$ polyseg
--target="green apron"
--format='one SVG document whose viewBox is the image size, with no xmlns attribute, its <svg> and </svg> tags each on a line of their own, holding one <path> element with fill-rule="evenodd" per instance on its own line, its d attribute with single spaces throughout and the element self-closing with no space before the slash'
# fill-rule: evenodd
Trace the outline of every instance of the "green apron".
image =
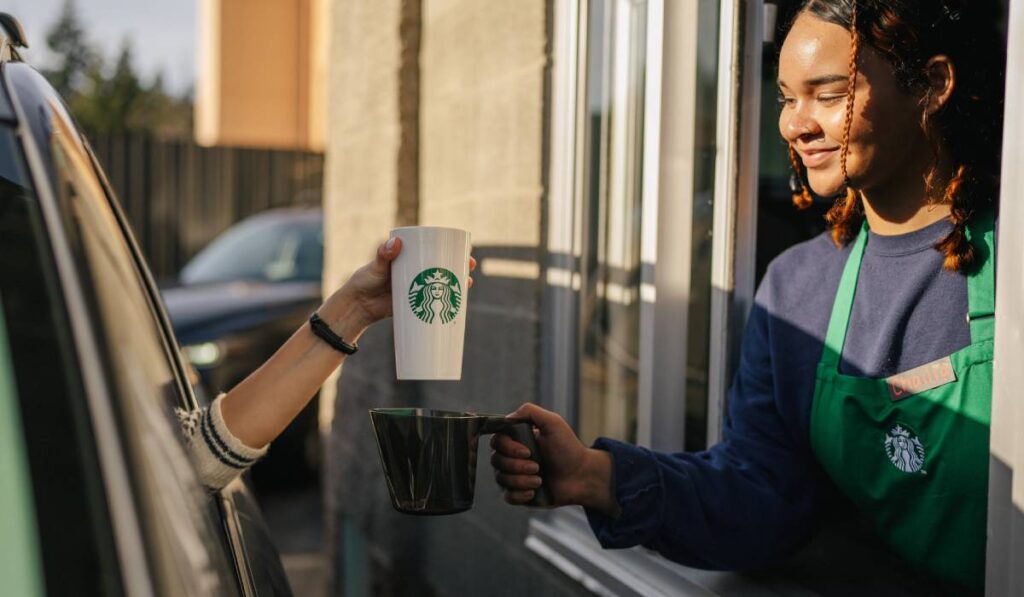
<svg viewBox="0 0 1024 597">
<path fill-rule="evenodd" d="M 866 223 L 860 232 L 846 264 L 836 296 L 817 374 L 811 418 L 811 441 L 815 455 L 833 481 L 874 523 L 875 528 L 895 552 L 926 573 L 980 590 L 984 585 L 994 318 L 993 216 L 985 211 L 967 231 L 983 262 L 967 280 L 971 344 L 947 357 L 903 375 L 885 379 L 862 378 L 839 374 L 839 364 L 850 318 L 861 263 L 868 236 Z"/>
</svg>

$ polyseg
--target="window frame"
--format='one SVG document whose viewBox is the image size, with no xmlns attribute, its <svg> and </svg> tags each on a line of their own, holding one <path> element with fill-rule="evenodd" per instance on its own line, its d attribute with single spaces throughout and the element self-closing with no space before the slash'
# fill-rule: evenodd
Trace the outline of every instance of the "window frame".
<svg viewBox="0 0 1024 597">
<path fill-rule="evenodd" d="M 686 406 L 686 375 L 680 375 L 680 363 L 686 363 L 692 239 L 694 103 L 683 98 L 696 73 L 667 71 L 663 64 L 666 53 L 686 53 L 687 36 L 677 30 L 695 22 L 684 14 L 697 4 L 648 0 L 647 65 L 645 98 L 640 339 L 640 389 L 638 399 L 638 443 L 658 450 L 675 451 L 683 449 Z M 764 1 L 720 1 L 717 120 L 714 196 L 711 324 L 729 332 L 711 335 L 709 370 L 708 445 L 719 438 L 726 390 L 736 364 L 742 327 L 754 296 L 756 206 L 760 93 L 760 57 L 764 33 Z M 576 423 L 580 335 L 578 294 L 582 285 L 580 268 L 586 197 L 583 163 L 588 145 L 586 127 L 581 118 L 586 109 L 586 74 L 581 65 L 586 56 L 587 0 L 556 0 L 553 8 L 549 193 L 547 216 L 547 255 L 543 311 L 543 359 L 539 392 L 543 404 Z M 791 587 L 781 579 L 750 581 L 732 573 L 704 571 L 677 565 L 644 548 L 608 551 L 599 547 L 580 508 L 564 508 L 532 517 L 525 546 L 596 593 L 624 595 L 679 594 L 705 595 L 741 591 L 764 593 Z"/>
<path fill-rule="evenodd" d="M 579 342 L 573 372 L 579 385 L 576 392 L 585 397 L 591 390 L 583 379 L 588 365 L 600 369 L 601 399 L 595 404 L 578 400 L 573 413 L 577 432 L 589 442 L 587 425 L 600 421 L 601 435 L 627 440 L 638 432 L 639 425 L 608 428 L 608 414 L 629 403 L 629 397 L 618 395 L 612 377 L 623 386 L 617 389 L 629 394 L 629 367 L 624 361 L 632 353 L 630 342 L 634 341 L 638 363 L 646 349 L 640 329 L 650 306 L 644 306 L 643 288 L 650 303 L 653 289 L 653 261 L 644 261 L 645 254 L 651 253 L 651 223 L 656 221 L 656 195 L 642 185 L 651 177 L 648 153 L 657 155 L 656 117 L 648 118 L 647 111 L 660 107 L 660 98 L 647 96 L 658 89 L 647 80 L 647 72 L 660 70 L 645 63 L 660 60 L 660 43 L 652 43 L 651 35 L 659 32 L 647 12 L 650 4 L 647 0 L 601 0 L 603 14 L 592 13 L 594 0 L 581 4 L 579 84 L 580 111 L 575 114 L 584 143 L 573 148 L 584 162 L 579 164 L 577 196 L 580 225 L 577 236 L 579 251 L 575 253 L 581 289 L 573 294 L 580 314 L 573 322 Z M 597 98 L 591 97 L 594 88 L 590 60 L 600 51 L 601 80 Z M 634 10 L 643 10 L 643 40 L 633 39 L 633 24 Z M 603 19 L 599 40 L 592 49 L 590 30 L 595 17 Z M 592 122 L 595 99 L 606 109 L 596 127 Z M 636 413 L 640 416 L 640 370 L 636 372 Z M 633 95 L 634 77 L 642 77 L 641 91 Z M 637 286 L 626 282 L 634 270 L 640 275 Z M 630 319 L 636 317 L 636 335 L 629 334 Z M 596 326 L 602 333 L 598 346 L 592 337 Z M 608 346 L 615 346 L 620 355 L 612 358 Z M 636 53 L 637 41 L 645 42 L 641 51 Z M 631 228 L 638 223 L 638 235 Z M 640 218 L 634 213 L 640 207 Z"/>
<path fill-rule="evenodd" d="M 1024 445 L 1020 431 L 1024 426 L 1024 409 L 1021 405 L 1019 390 L 1024 374 L 1018 364 L 1024 357 L 1024 309 L 1020 309 L 1020 291 L 1024 284 L 1019 261 L 1024 245 L 1018 233 L 998 234 L 997 255 L 1017 257 L 997 259 L 996 303 L 1002 307 L 996 311 L 996 326 L 990 446 L 987 561 L 986 566 L 986 592 L 990 595 L 1024 594 L 1024 575 L 1020 571 L 1024 562 Z M 1024 100 L 1024 24 L 1024 4 L 1011 1 L 1009 14 L 1003 154 L 1000 205 L 1000 228 L 1013 231 L 1024 222 L 1024 210 L 1018 198 L 1019 191 L 1024 185 L 1024 153 L 1020 144 L 1024 134 L 1024 113 L 1018 108 Z"/>
<path fill-rule="evenodd" d="M 278 555 L 278 569 L 259 573 L 254 570 L 252 548 L 257 547 L 254 543 L 266 543 L 276 555 L 277 547 L 259 524 L 253 522 L 251 507 L 258 507 L 244 478 L 239 477 L 210 497 L 221 518 L 220 538 L 228 551 L 224 556 L 233 565 L 239 594 L 250 597 L 258 594 L 260 588 L 280 588 L 275 583 L 288 582 Z M 178 392 L 182 408 L 195 409 L 206 405 L 207 396 L 198 396 L 188 374 L 186 362 L 179 347 L 170 318 L 163 304 L 158 288 L 131 229 L 128 219 L 120 205 L 105 173 L 88 143 L 84 143 L 92 167 L 100 181 L 108 204 L 128 245 L 130 255 L 152 315 L 159 325 L 165 352 L 177 380 Z M 258 585 L 258 579 L 265 579 L 270 585 Z"/>
<path fill-rule="evenodd" d="M 126 216 L 121 207 L 101 165 L 80 131 L 76 131 L 89 159 L 89 164 L 100 183 L 107 206 L 111 209 L 119 229 L 125 241 L 140 288 L 159 330 L 162 347 L 176 384 L 179 408 L 194 410 L 201 406 L 192 385 L 168 315 L 161 300 L 157 285 L 146 263 Z M 250 597 L 257 594 L 256 576 L 250 564 L 243 525 L 239 518 L 235 501 L 241 498 L 237 495 L 247 491 L 244 481 L 237 479 L 211 496 L 210 508 L 215 508 L 219 516 L 218 545 L 227 548 L 225 558 L 234 569 L 235 590 L 238 594 Z"/>
<path fill-rule="evenodd" d="M 90 164 L 102 188 L 106 202 L 114 215 L 118 227 L 125 240 L 134 269 L 152 316 L 159 327 L 162 346 L 176 382 L 179 407 L 188 410 L 198 409 L 200 405 L 192 386 L 168 315 L 162 304 L 156 283 L 147 265 L 127 219 L 103 170 L 90 145 L 82 139 L 82 143 Z M 81 131 L 75 131 L 81 137 Z"/>
<path fill-rule="evenodd" d="M 686 53 L 681 35 L 663 35 L 664 27 L 685 27 L 687 20 L 676 15 L 694 8 L 688 3 L 681 7 L 669 4 L 667 21 L 665 0 L 649 0 L 644 135 L 640 371 L 637 443 L 661 450 L 681 450 L 684 444 L 683 420 L 686 410 L 686 378 L 678 374 L 678 363 L 685 363 L 691 269 L 693 161 L 693 123 L 692 71 L 663 69 L 663 52 Z M 707 446 L 719 441 L 727 391 L 737 364 L 742 331 L 755 294 L 757 189 L 761 81 L 759 76 L 765 27 L 764 2 L 720 2 L 718 86 L 714 195 L 711 326 L 727 333 L 710 335 Z M 539 392 L 542 402 L 576 423 L 580 339 L 578 295 L 583 283 L 581 268 L 586 212 L 585 152 L 576 149 L 588 147 L 587 128 L 580 118 L 586 107 L 586 76 L 581 61 L 586 55 L 587 0 L 559 0 L 555 5 L 551 107 L 550 191 L 547 216 L 547 254 L 543 310 L 544 358 Z M 672 168 L 661 168 L 661 162 L 672 163 Z"/>
<path fill-rule="evenodd" d="M 49 97 L 44 108 L 51 122 L 45 145 L 53 156 L 55 188 L 72 187 L 71 194 L 60 193 L 57 208 L 63 218 L 62 234 L 75 246 L 76 268 L 87 284 L 82 287 L 95 321 L 94 335 L 99 341 L 101 366 L 114 391 L 111 396 L 121 438 L 129 448 L 128 459 L 129 478 L 137 507 L 142 514 L 139 523 L 157 590 L 183 591 L 193 581 L 192 590 L 201 587 L 200 580 L 183 581 L 180 572 L 205 572 L 215 576 L 221 591 L 238 591 L 239 571 L 228 563 L 231 559 L 224 538 L 223 514 L 200 487 L 172 412 L 167 408 L 189 408 L 187 379 L 183 379 L 175 351 L 168 347 L 173 343 L 155 312 L 152 290 L 146 285 L 146 267 L 119 215 L 117 202 L 100 181 L 102 171 L 91 156 L 84 137 L 59 101 Z M 130 393 L 136 388 L 125 387 L 125 374 L 116 363 L 121 347 L 111 344 L 124 322 L 120 317 L 110 319 L 111 305 L 116 313 L 138 310 L 146 328 L 131 340 L 142 339 L 135 361 L 145 370 L 146 351 L 160 368 L 157 394 L 162 401 L 171 398 L 173 404 L 145 405 Z M 96 263 L 95 255 L 116 255 L 108 265 L 116 269 L 120 260 L 126 268 L 123 292 L 108 294 L 98 290 L 106 283 L 99 276 L 104 268 Z M 169 530 L 186 524 L 211 555 L 204 568 L 194 569 L 189 539 L 165 541 L 179 532 Z M 143 438 L 161 436 L 163 448 L 151 452 Z M 170 499 L 167 481 L 171 481 L 185 498 L 182 502 Z M 190 508 L 205 507 L 190 518 Z M 201 491 L 204 502 L 193 500 Z M 87 241 L 90 234 L 101 246 Z M 141 374 L 149 380 L 152 373 Z"/>
</svg>

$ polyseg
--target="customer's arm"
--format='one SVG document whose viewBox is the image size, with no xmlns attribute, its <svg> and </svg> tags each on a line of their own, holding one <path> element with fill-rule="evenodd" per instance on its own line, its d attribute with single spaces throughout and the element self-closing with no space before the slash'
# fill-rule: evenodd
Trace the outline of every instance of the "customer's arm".
<svg viewBox="0 0 1024 597">
<path fill-rule="evenodd" d="M 218 397 L 208 410 L 183 414 L 183 424 L 193 457 L 205 485 L 212 488 L 221 488 L 265 453 L 268 446 L 304 408 L 327 378 L 347 356 L 315 335 L 308 324 L 303 325 L 259 368 L 228 392 Z M 326 300 L 317 311 L 320 317 L 339 336 L 349 344 L 355 344 L 369 325 L 392 315 L 390 266 L 401 250 L 401 240 L 396 238 L 380 246 L 375 259 L 355 272 L 349 280 Z M 475 268 L 475 260 L 471 260 L 470 269 Z"/>
</svg>

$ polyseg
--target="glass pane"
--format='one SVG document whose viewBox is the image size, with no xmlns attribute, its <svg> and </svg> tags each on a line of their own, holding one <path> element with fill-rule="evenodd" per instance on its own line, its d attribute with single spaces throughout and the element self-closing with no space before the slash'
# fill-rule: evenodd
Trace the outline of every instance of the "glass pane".
<svg viewBox="0 0 1024 597">
<path fill-rule="evenodd" d="M 302 217 L 288 217 L 279 212 L 270 212 L 253 217 L 231 228 L 198 254 L 182 271 L 182 283 L 197 284 L 242 280 L 267 282 L 306 281 L 320 281 L 323 260 L 323 239 L 321 218 L 318 211 L 310 211 Z"/>
<path fill-rule="evenodd" d="M 42 569 L 40 561 L 35 508 L 32 501 L 32 488 L 29 481 L 27 456 L 20 424 L 21 418 L 14 381 L 14 368 L 10 358 L 10 347 L 1 308 L 0 311 L 0 472 L 5 481 L 0 487 L 0 526 L 4 531 L 0 536 L 0 552 L 6 554 L 4 558 L 0 558 L 0 577 L 4 578 L 6 587 L 14 594 L 32 597 L 43 594 Z M 0 293 L 0 306 L 5 297 Z"/>
<path fill-rule="evenodd" d="M 691 451 L 705 449 L 707 441 L 708 367 L 709 362 L 713 209 L 717 123 L 717 109 L 719 4 L 718 0 L 700 0 L 698 11 L 699 27 L 697 55 L 694 183 L 692 217 L 691 278 L 687 336 L 685 449 Z"/>
<path fill-rule="evenodd" d="M 579 378 L 579 434 L 586 443 L 601 435 L 627 441 L 636 440 L 638 361 L 639 352 L 641 191 L 647 13 L 645 0 L 600 0 L 589 2 L 586 67 L 586 173 L 584 242 L 581 266 L 583 282 L 581 297 L 581 348 Z"/>
</svg>

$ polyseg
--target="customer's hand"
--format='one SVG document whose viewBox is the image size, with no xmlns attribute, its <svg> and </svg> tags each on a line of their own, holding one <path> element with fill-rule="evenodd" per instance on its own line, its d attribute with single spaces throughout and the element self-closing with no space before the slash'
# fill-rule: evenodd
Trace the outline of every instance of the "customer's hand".
<svg viewBox="0 0 1024 597">
<path fill-rule="evenodd" d="M 392 238 L 378 247 L 376 258 L 354 272 L 345 284 L 331 296 L 319 310 L 320 316 L 339 331 L 344 338 L 355 340 L 369 325 L 392 315 L 391 264 L 398 256 L 402 249 L 402 241 L 398 238 Z M 471 272 L 476 269 L 476 260 L 471 256 L 469 266 Z M 469 278 L 467 285 L 472 288 L 473 279 Z"/>
<path fill-rule="evenodd" d="M 535 490 L 543 484 L 547 486 L 555 505 L 582 505 L 596 509 L 614 517 L 619 511 L 612 484 L 612 459 L 607 452 L 588 448 L 582 444 L 566 421 L 560 415 L 527 402 L 508 417 L 530 420 L 536 428 L 537 443 L 544 469 L 544 478 L 539 477 L 536 463 L 529 459 L 527 447 L 505 435 L 495 433 L 490 443 L 494 450 L 491 461 L 496 471 L 496 481 L 505 491 L 505 500 L 511 504 L 527 504 L 534 496 Z"/>
</svg>

